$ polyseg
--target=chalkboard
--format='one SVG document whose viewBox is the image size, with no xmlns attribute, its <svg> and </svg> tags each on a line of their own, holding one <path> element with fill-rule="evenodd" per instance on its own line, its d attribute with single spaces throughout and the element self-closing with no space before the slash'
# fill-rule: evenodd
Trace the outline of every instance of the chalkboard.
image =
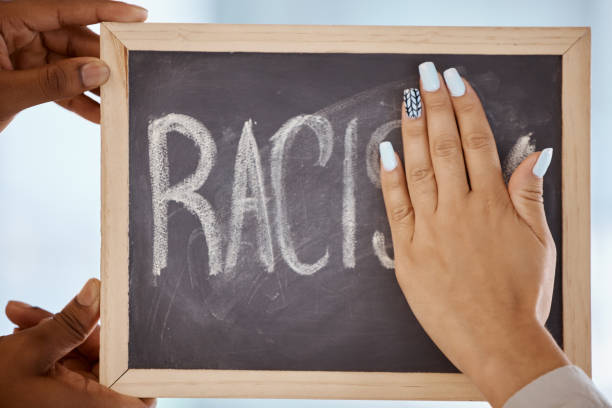
<svg viewBox="0 0 612 408">
<path fill-rule="evenodd" d="M 399 116 L 403 88 L 418 86 L 417 65 L 432 60 L 440 70 L 454 66 L 471 82 L 484 104 L 507 175 L 527 152 L 552 146 L 555 152 L 544 186 L 545 209 L 558 252 L 553 304 L 547 326 L 558 343 L 563 346 L 562 291 L 561 55 L 486 55 L 142 51 L 131 50 L 128 58 L 129 120 L 129 368 L 421 372 L 452 373 L 457 371 L 428 337 L 414 317 L 397 284 L 392 267 L 393 253 L 378 180 L 377 143 L 386 138 L 400 148 Z"/>
</svg>

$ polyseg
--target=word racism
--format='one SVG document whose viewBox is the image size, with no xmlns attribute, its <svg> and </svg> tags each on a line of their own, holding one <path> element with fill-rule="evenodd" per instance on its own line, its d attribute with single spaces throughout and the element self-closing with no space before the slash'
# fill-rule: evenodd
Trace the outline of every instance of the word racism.
<svg viewBox="0 0 612 408">
<path fill-rule="evenodd" d="M 309 128 L 317 138 L 319 151 L 318 159 L 315 165 L 325 167 L 332 155 L 334 135 L 331 123 L 325 117 L 317 115 L 300 115 L 290 119 L 269 139 L 272 144 L 270 163 L 271 183 L 276 216 L 274 220 L 269 220 L 263 170 L 251 120 L 244 123 L 236 154 L 231 203 L 230 232 L 229 241 L 224 260 L 219 235 L 219 222 L 214 209 L 206 198 L 196 192 L 204 185 L 216 161 L 217 147 L 209 131 L 201 122 L 187 115 L 171 113 L 150 122 L 148 129 L 153 218 L 153 275 L 158 277 L 167 264 L 168 248 L 168 206 L 171 201 L 179 203 L 199 220 L 203 230 L 208 250 L 210 276 L 230 272 L 236 267 L 245 215 L 249 214 L 256 219 L 257 252 L 259 261 L 268 272 L 274 272 L 273 238 L 277 240 L 283 260 L 299 275 L 311 275 L 325 267 L 329 259 L 329 250 L 319 259 L 311 264 L 301 262 L 291 238 L 283 178 L 289 169 L 288 152 L 297 134 L 304 128 Z M 344 268 L 355 268 L 356 221 L 355 216 L 355 183 L 354 179 L 356 156 L 357 118 L 349 122 L 346 128 L 344 142 L 342 216 L 343 242 L 342 249 Z M 167 137 L 171 134 L 179 134 L 191 140 L 199 151 L 199 159 L 195 171 L 180 182 L 170 185 Z M 396 120 L 382 125 L 373 133 L 367 148 L 367 173 L 373 184 L 380 188 L 377 145 L 393 130 L 400 126 L 400 121 Z M 373 234 L 372 243 L 374 252 L 383 266 L 389 269 L 393 269 L 393 261 L 385 251 L 385 236 L 379 230 Z"/>
</svg>

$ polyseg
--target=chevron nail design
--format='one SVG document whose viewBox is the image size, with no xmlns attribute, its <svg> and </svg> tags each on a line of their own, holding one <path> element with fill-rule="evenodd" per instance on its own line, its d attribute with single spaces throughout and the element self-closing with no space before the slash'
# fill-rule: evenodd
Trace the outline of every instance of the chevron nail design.
<svg viewBox="0 0 612 408">
<path fill-rule="evenodd" d="M 418 88 L 409 88 L 404 90 L 404 94 L 403 95 L 406 108 L 406 113 L 409 118 L 419 118 L 422 113 L 422 106 L 420 92 Z"/>
</svg>

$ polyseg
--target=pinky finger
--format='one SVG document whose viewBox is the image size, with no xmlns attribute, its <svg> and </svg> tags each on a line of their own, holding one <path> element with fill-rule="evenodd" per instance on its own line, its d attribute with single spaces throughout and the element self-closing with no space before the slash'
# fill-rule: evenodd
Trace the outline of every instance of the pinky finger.
<svg viewBox="0 0 612 408">
<path fill-rule="evenodd" d="M 393 238 L 394 246 L 401 245 L 400 242 L 407 242 L 411 240 L 414 232 L 414 210 L 410 198 L 406 181 L 405 174 L 398 156 L 395 152 L 390 142 L 386 141 L 380 144 L 381 166 L 381 183 L 387 215 Z"/>
<path fill-rule="evenodd" d="M 85 119 L 97 124 L 100 124 L 100 105 L 95 101 L 89 97 L 83 94 L 81 94 L 74 97 L 56 101 L 57 104 L 68 110 L 77 114 Z"/>
</svg>

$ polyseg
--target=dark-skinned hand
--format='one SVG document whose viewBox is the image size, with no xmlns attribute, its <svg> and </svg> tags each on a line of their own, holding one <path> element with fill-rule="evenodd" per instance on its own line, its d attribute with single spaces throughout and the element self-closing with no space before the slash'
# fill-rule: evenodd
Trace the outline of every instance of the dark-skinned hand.
<svg viewBox="0 0 612 408">
<path fill-rule="evenodd" d="M 14 301 L 7 303 L 6 315 L 17 327 L 12 335 L 0 337 L 0 399 L 2 407 L 73 408 L 100 408 L 104 407 L 123 408 L 142 408 L 155 406 L 155 399 L 140 399 L 119 394 L 98 383 L 98 367 L 100 339 L 98 326 L 100 302 L 99 300 L 100 284 L 98 280 L 90 279 L 80 292 L 60 313 L 54 315 L 45 310 Z"/>
<path fill-rule="evenodd" d="M 108 0 L 15 0 L 0 2 L 0 132 L 6 127 L 17 113 L 29 107 L 46 102 L 52 101 L 92 122 L 100 123 L 100 104 L 83 93 L 90 90 L 99 93 L 97 88 L 109 78 L 109 69 L 99 58 L 99 36 L 85 26 L 103 21 L 126 22 L 140 22 L 146 19 L 147 11 L 141 7 Z"/>
</svg>

